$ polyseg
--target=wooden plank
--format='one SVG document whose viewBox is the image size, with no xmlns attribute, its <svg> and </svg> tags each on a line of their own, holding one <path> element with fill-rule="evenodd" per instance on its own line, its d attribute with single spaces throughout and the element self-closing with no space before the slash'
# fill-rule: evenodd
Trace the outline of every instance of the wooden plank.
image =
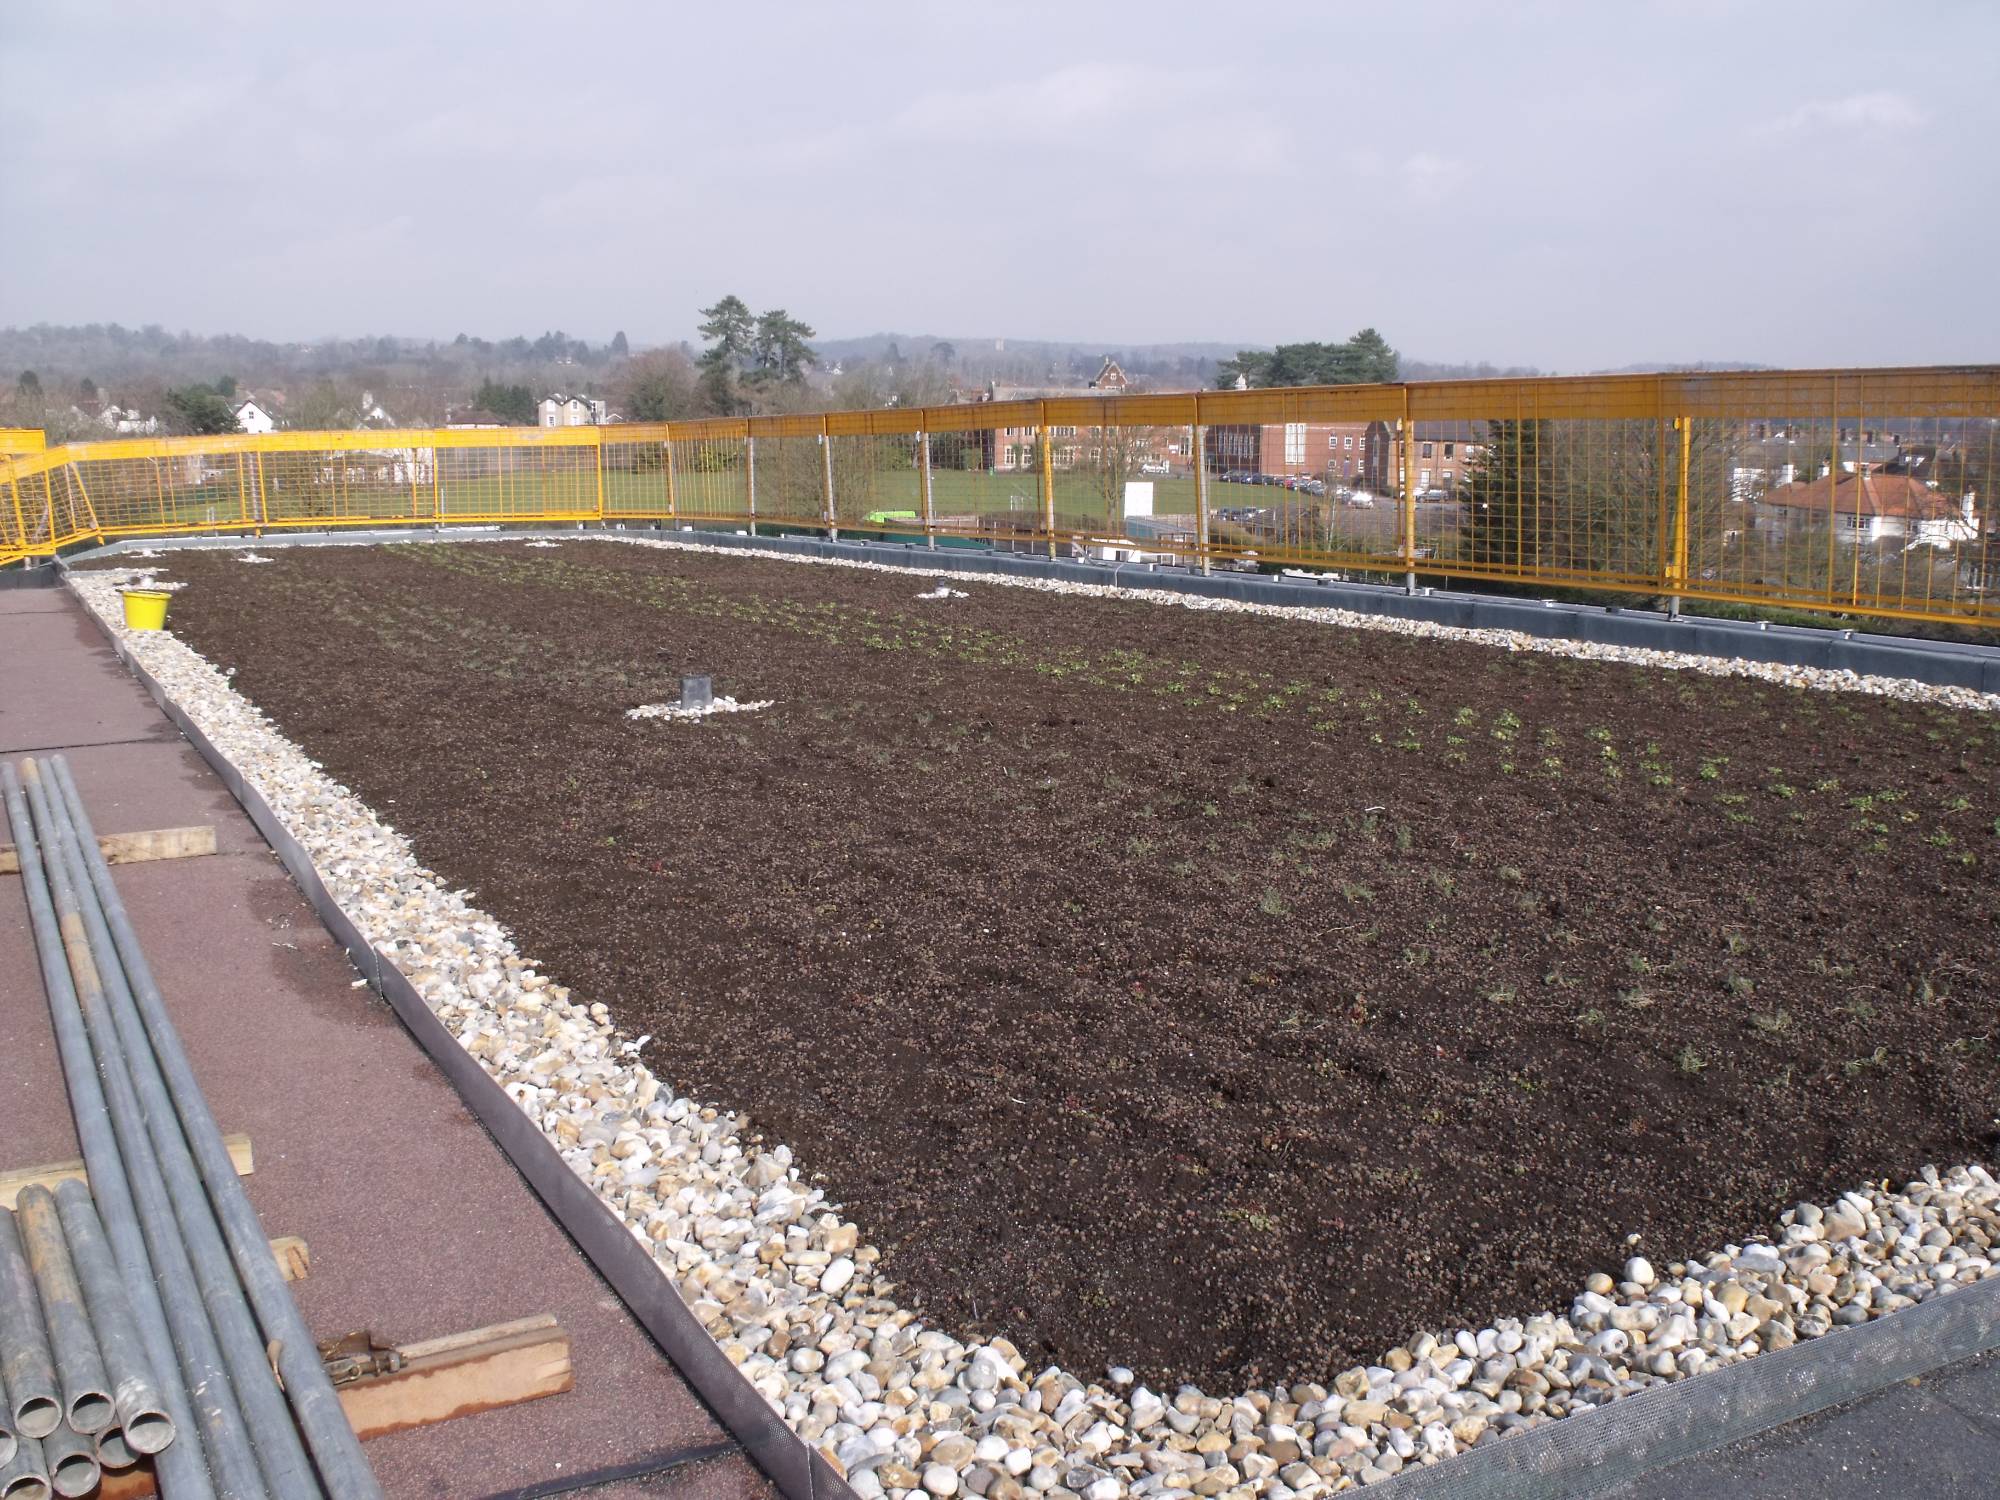
<svg viewBox="0 0 2000 1500">
<path fill-rule="evenodd" d="M 53 1189 L 57 1183 L 67 1180 L 87 1180 L 85 1166 L 81 1159 L 0 1172 L 0 1207 L 15 1208 L 18 1191 L 27 1186 L 37 1184 Z M 231 1134 L 223 1138 L 239 1176 L 252 1175 L 254 1163 L 250 1136 L 243 1134 Z"/>
<path fill-rule="evenodd" d="M 308 1277 L 310 1270 L 310 1256 L 307 1242 L 302 1238 L 295 1236 L 282 1236 L 271 1240 L 270 1245 L 285 1280 L 289 1282 L 303 1281 Z"/>
<path fill-rule="evenodd" d="M 347 1416 L 359 1436 L 366 1439 L 569 1391 L 573 1384 L 568 1338 L 553 1317 L 545 1315 L 400 1347 L 405 1363 L 402 1370 L 338 1388 Z M 104 1477 L 98 1500 L 142 1500 L 157 1493 L 152 1467 L 148 1463 Z"/>
<path fill-rule="evenodd" d="M 205 825 L 161 829 L 100 836 L 97 842 L 107 862 L 114 865 L 212 855 L 216 853 L 216 836 L 214 827 Z M 19 853 L 13 844 L 0 845 L 0 874 L 19 873 Z"/>
<path fill-rule="evenodd" d="M 409 1429 L 568 1391 L 573 1384 L 568 1336 L 552 1316 L 545 1315 L 453 1336 L 399 1347 L 405 1363 L 399 1372 L 361 1380 L 340 1388 L 342 1403 L 357 1432 L 365 1438 Z"/>
</svg>

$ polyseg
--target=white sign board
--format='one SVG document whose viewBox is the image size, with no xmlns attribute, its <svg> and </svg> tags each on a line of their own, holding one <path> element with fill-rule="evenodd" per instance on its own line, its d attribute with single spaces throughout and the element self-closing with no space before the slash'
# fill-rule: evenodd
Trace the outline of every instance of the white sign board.
<svg viewBox="0 0 2000 1500">
<path fill-rule="evenodd" d="M 1151 480 L 1137 481 L 1127 480 L 1124 486 L 1124 513 L 1125 517 L 1142 516 L 1152 516 L 1154 512 L 1154 484 Z"/>
</svg>

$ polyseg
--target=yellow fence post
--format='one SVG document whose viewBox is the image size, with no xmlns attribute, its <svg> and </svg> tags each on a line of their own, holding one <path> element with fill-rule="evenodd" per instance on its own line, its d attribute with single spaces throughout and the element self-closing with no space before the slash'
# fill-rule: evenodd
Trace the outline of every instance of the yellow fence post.
<svg viewBox="0 0 2000 1500">
<path fill-rule="evenodd" d="M 437 445 L 434 437 L 431 453 L 431 508 L 433 527 L 442 530 L 441 478 L 442 448 Z"/>
<path fill-rule="evenodd" d="M 262 460 L 263 454 L 260 448 L 254 453 L 255 465 L 255 477 L 257 497 L 257 513 L 262 526 L 269 526 L 269 508 Z M 261 536 L 261 526 L 252 529 L 255 535 Z"/>
<path fill-rule="evenodd" d="M 746 422 L 745 449 L 746 475 L 746 491 L 750 534 L 753 538 L 757 535 L 756 464 L 756 451 L 754 434 L 750 433 Z"/>
<path fill-rule="evenodd" d="M 596 518 L 602 526 L 606 517 L 603 442 L 600 429 L 593 427 L 592 447 L 595 457 L 596 483 Z"/>
<path fill-rule="evenodd" d="M 663 440 L 664 470 L 665 475 L 667 512 L 670 519 L 677 516 L 677 479 L 673 439 L 669 437 Z"/>
<path fill-rule="evenodd" d="M 931 462 L 931 449 L 930 436 L 927 427 L 916 434 L 919 452 L 920 498 L 922 521 L 927 547 L 933 551 L 937 547 Z"/>
<path fill-rule="evenodd" d="M 1200 419 L 1200 412 L 1197 404 L 1196 420 L 1191 427 L 1197 526 L 1197 548 L 1201 571 L 1205 576 L 1211 573 L 1210 536 L 1210 521 L 1207 454 L 1207 426 Z"/>
<path fill-rule="evenodd" d="M 1053 483 L 1053 457 L 1046 411 L 1046 402 L 1038 402 L 1037 436 L 1040 447 L 1040 478 L 1043 506 L 1044 531 L 1047 538 L 1048 557 L 1053 560 L 1056 555 L 1054 490 Z"/>
</svg>

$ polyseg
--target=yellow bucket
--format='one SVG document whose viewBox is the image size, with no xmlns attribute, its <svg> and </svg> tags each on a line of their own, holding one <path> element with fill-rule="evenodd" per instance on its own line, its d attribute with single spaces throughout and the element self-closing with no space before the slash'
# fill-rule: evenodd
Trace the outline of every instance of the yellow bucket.
<svg viewBox="0 0 2000 1500">
<path fill-rule="evenodd" d="M 150 589 L 126 589 L 122 591 L 125 625 L 132 630 L 159 630 L 164 628 L 170 596 L 169 591 Z"/>
</svg>

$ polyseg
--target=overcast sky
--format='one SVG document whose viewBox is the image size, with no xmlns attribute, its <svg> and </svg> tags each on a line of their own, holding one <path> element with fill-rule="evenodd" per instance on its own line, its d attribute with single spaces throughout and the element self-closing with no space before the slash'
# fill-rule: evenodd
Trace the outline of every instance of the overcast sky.
<svg viewBox="0 0 2000 1500">
<path fill-rule="evenodd" d="M 1371 323 L 1407 354 L 1571 370 L 1702 359 L 1821 365 L 1989 361 L 2000 357 L 2000 88 L 2000 4 L 1315 3 L 647 5 L 255 3 L 0 2 L 0 324 L 111 321 L 280 338 L 366 333 L 682 337 L 721 292 L 793 311 L 829 337 L 884 331 L 1139 343 L 1338 338 Z"/>
</svg>

